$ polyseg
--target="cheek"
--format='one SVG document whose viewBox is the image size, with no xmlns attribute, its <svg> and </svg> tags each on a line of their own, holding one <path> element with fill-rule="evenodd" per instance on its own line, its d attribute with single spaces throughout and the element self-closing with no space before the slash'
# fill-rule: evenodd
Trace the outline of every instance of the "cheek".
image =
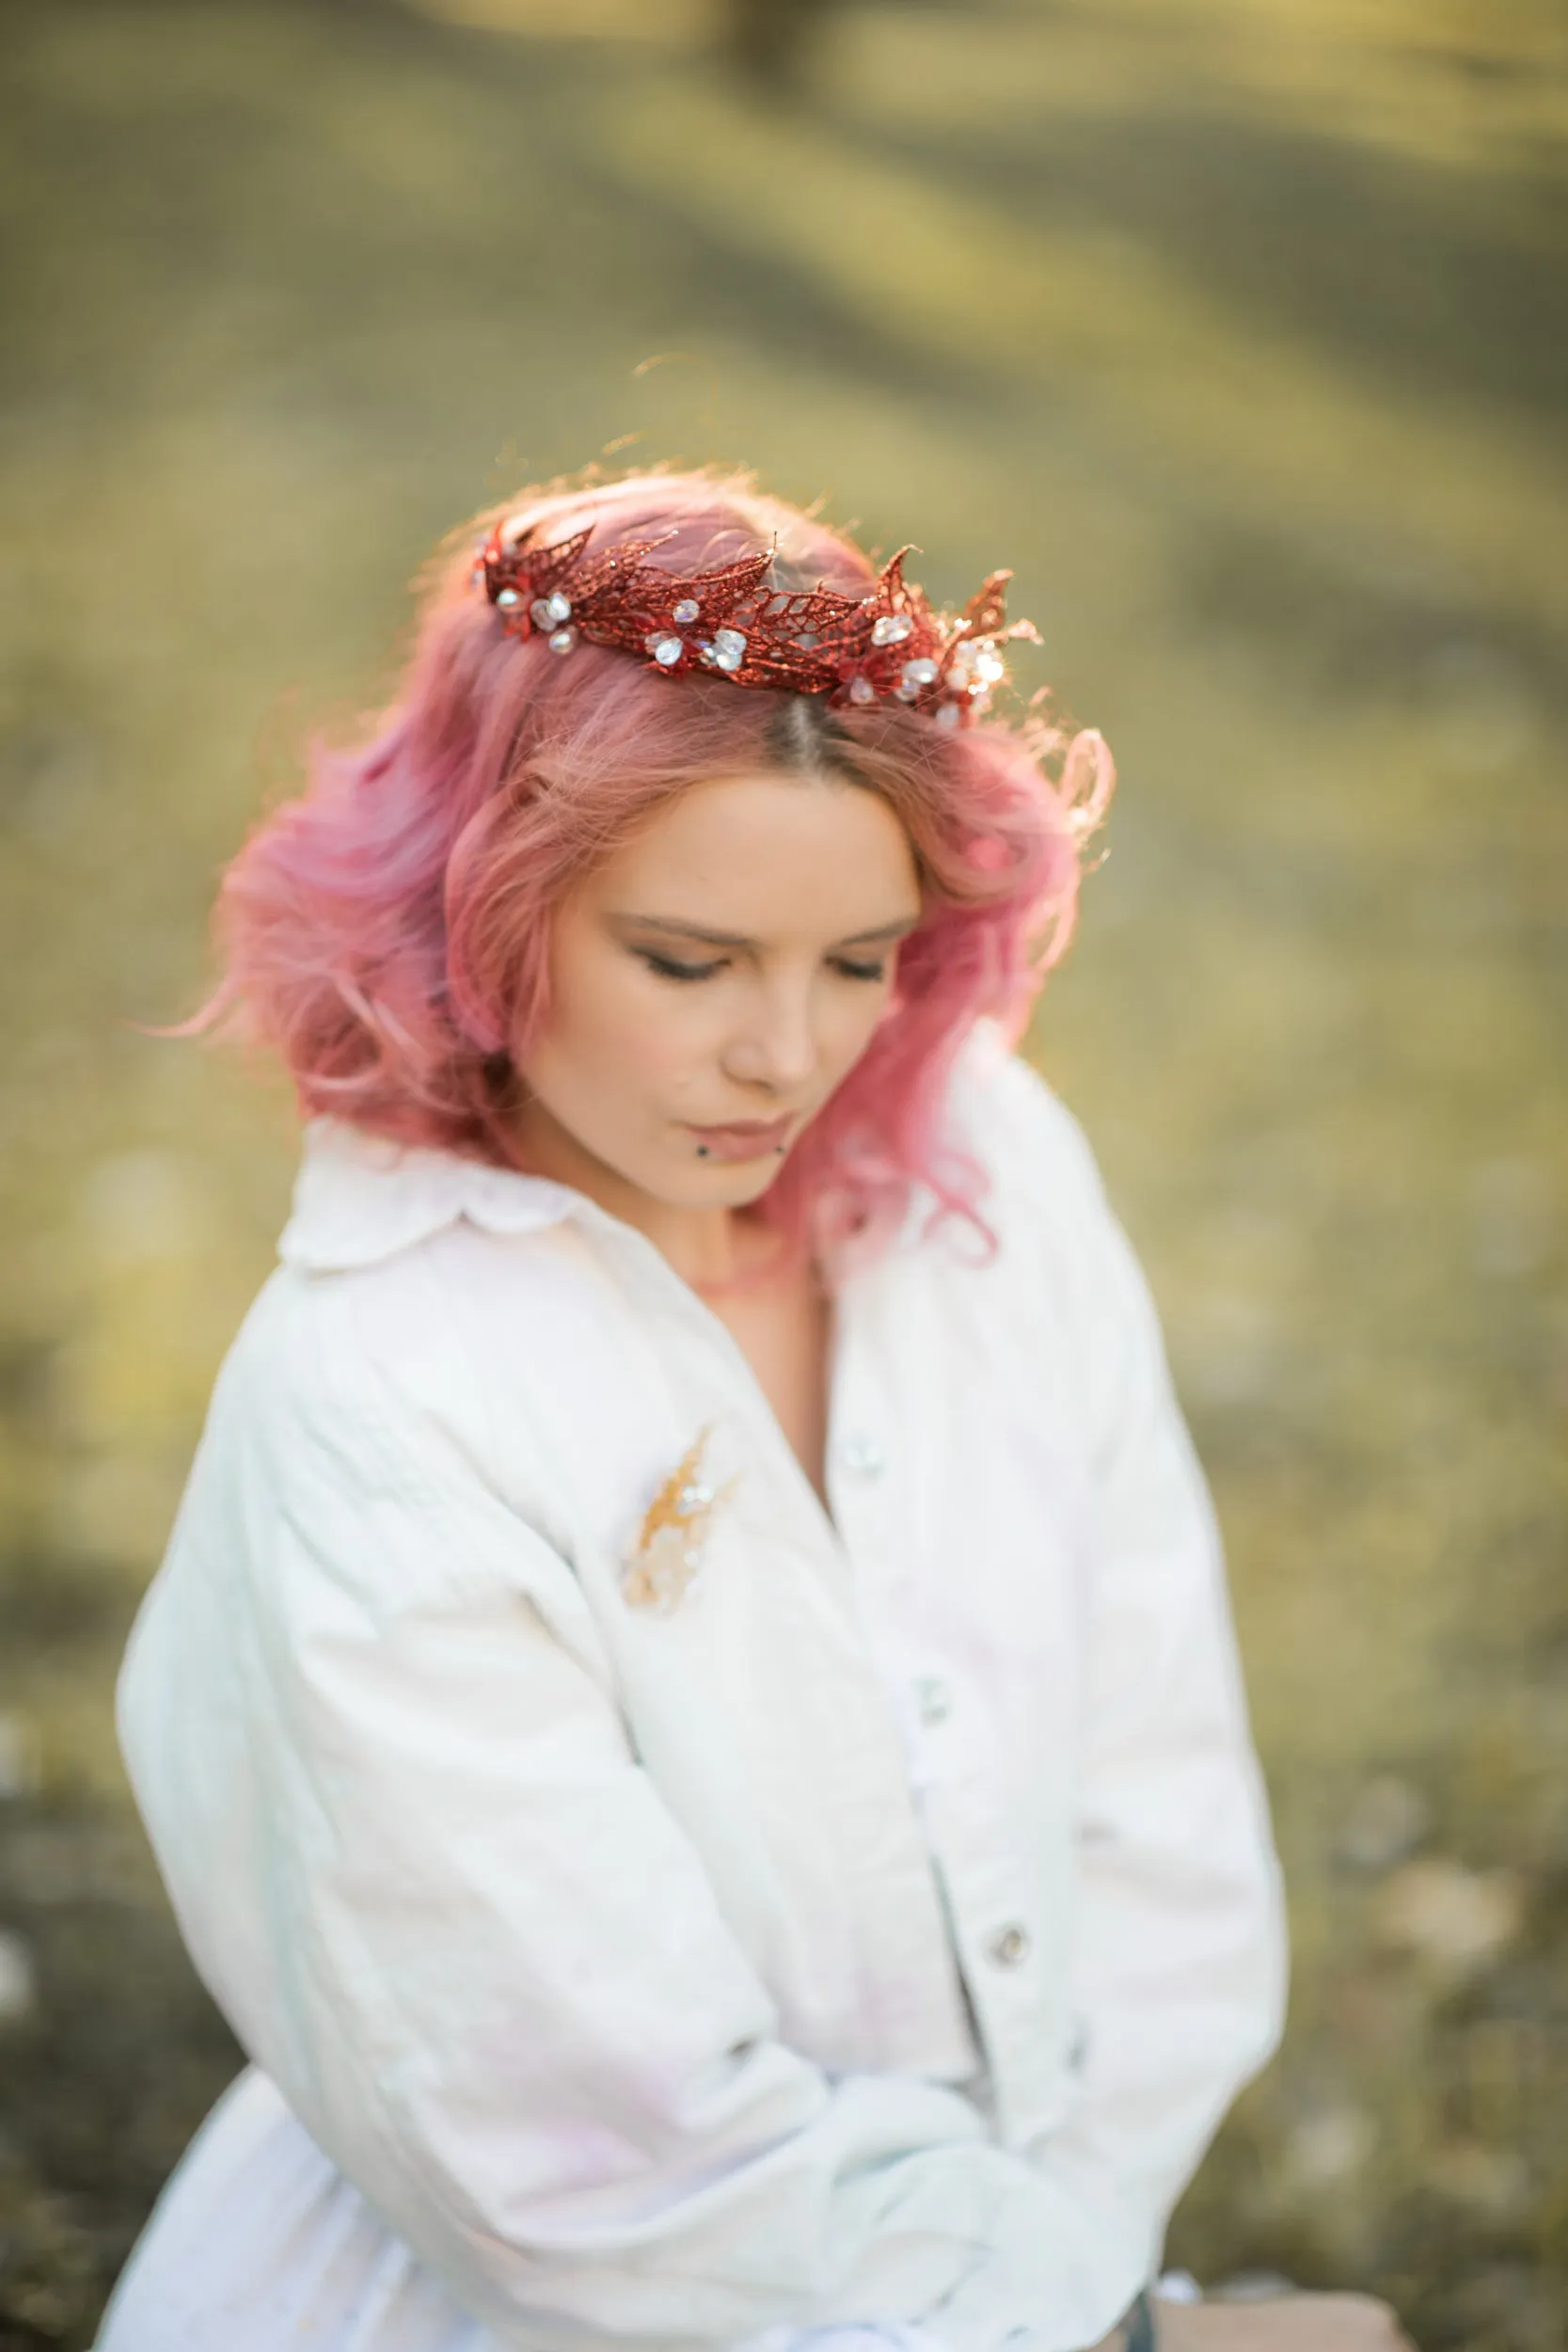
<svg viewBox="0 0 1568 2352">
<path fill-rule="evenodd" d="M 662 1080 L 688 1066 L 697 1050 L 700 1010 L 683 1005 L 676 992 L 660 988 L 631 959 L 608 959 L 562 976 L 565 981 L 548 1034 L 547 1056 L 559 1071 L 569 1067 L 578 1084 L 612 1084 L 618 1100 L 628 1102 L 657 1089 Z"/>
</svg>

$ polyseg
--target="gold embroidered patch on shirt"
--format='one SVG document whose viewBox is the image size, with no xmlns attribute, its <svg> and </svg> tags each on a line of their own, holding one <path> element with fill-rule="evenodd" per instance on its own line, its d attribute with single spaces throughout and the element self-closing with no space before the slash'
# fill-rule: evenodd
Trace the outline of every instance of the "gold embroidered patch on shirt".
<svg viewBox="0 0 1568 2352">
<path fill-rule="evenodd" d="M 667 1613 L 679 1603 L 703 1565 L 703 1551 L 716 1507 L 733 1491 L 733 1479 L 718 1489 L 703 1475 L 702 1465 L 712 1424 L 705 1426 L 654 1498 L 646 1513 L 626 1565 L 622 1590 L 627 1605 Z"/>
</svg>

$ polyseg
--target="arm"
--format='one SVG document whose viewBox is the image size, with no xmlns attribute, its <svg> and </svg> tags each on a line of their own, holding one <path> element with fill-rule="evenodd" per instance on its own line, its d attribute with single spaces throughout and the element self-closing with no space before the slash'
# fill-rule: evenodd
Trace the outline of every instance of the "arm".
<svg viewBox="0 0 1568 2352">
<path fill-rule="evenodd" d="M 1204 1485 L 1172 1391 L 1149 1295 L 1076 1127 L 1028 1073 L 1037 1152 L 1048 1151 L 1076 1205 L 1074 1275 L 1082 1319 L 1092 1490 L 1086 1579 L 1086 1685 L 1082 1707 L 1078 1820 L 1080 1921 L 1074 1975 L 1084 2055 L 1078 2105 L 1039 2154 L 1044 2168 L 1062 2184 L 1095 2184 L 1160 2230 L 1235 2091 L 1276 2044 L 1282 2013 L 1285 1947 L 1279 1883 L 1259 1770 L 1249 1736 L 1217 1535 Z"/>
<path fill-rule="evenodd" d="M 710 2352 L 771 2328 L 881 2321 L 925 2327 L 953 2352 L 1073 2352 L 1099 2338 L 1136 2287 L 1138 2256 L 1110 2213 L 988 2142 L 974 2109 L 954 2090 L 892 2075 L 833 2079 L 779 2040 L 769 1998 L 734 1941 L 692 1850 L 629 1750 L 593 1644 L 558 1638 L 581 1605 L 567 1565 L 478 1477 L 458 1443 L 367 1375 L 353 1398 L 315 1394 L 264 1357 L 227 1382 L 167 1566 L 134 1645 L 123 1687 L 122 1732 L 135 1785 L 194 1957 L 240 2036 L 325 2152 L 470 2311 L 522 2352 Z"/>
</svg>

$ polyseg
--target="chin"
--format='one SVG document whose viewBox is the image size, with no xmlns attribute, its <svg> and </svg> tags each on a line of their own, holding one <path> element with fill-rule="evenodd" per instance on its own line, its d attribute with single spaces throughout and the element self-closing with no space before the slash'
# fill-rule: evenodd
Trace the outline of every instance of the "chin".
<svg viewBox="0 0 1568 2352">
<path fill-rule="evenodd" d="M 773 1157 L 766 1167 L 752 1168 L 741 1165 L 723 1171 L 734 1180 L 734 1187 L 724 1195 L 728 1205 L 738 1206 L 748 1205 L 765 1196 L 776 1181 L 785 1163 L 783 1158 Z"/>
<path fill-rule="evenodd" d="M 682 1169 L 680 1176 L 660 1185 L 646 1187 L 672 1207 L 695 1209 L 747 1206 L 763 1197 L 774 1184 L 785 1162 L 771 1152 L 765 1161 L 708 1164 L 700 1162 Z"/>
</svg>

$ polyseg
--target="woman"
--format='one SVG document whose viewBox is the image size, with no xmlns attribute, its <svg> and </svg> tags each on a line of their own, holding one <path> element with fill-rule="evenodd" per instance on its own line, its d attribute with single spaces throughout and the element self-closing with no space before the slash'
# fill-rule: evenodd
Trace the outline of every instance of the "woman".
<svg viewBox="0 0 1568 2352">
<path fill-rule="evenodd" d="M 957 622 L 822 526 L 726 477 L 662 475 L 528 499 L 437 580 L 397 708 L 253 837 L 227 878 L 223 1005 L 286 1057 L 311 1124 L 282 1257 L 227 1361 L 166 1561 L 138 1620 L 120 1686 L 124 1752 L 191 1952 L 254 2063 L 202 2129 L 119 2287 L 101 2352 L 689 2352 L 879 2344 L 963 2352 L 1074 2352 L 1097 2343 L 1183 2352 L 1368 2352 L 1395 2339 L 1382 2308 L 1343 2297 L 1209 2310 L 1149 2302 L 1165 2217 L 1228 2100 L 1276 2039 L 1282 1970 L 1276 1879 L 1207 1502 L 1169 1391 L 1150 1306 L 1072 1122 L 1006 1046 L 1073 919 L 1080 846 L 1111 786 L 1101 740 L 987 719 L 1006 631 L 997 575 Z"/>
</svg>

